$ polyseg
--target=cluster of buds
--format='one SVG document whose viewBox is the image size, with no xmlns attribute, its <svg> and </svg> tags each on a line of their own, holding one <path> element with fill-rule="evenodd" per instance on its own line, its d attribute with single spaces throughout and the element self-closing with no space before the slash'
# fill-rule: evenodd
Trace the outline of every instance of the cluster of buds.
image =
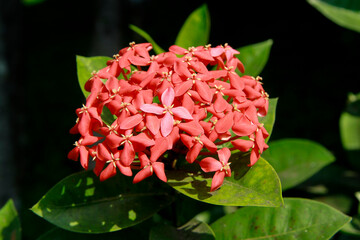
<svg viewBox="0 0 360 240">
<path fill-rule="evenodd" d="M 265 140 L 269 135 L 257 117 L 266 115 L 268 108 L 268 95 L 263 89 L 260 77 L 238 76 L 237 71 L 244 72 L 244 66 L 236 56 L 239 52 L 228 45 L 213 47 L 209 45 L 185 49 L 175 45 L 171 46 L 167 52 L 151 57 L 149 52 L 152 48 L 151 43 L 132 44 L 123 49 L 108 62 L 106 67 L 95 72 L 85 85 L 85 90 L 90 92 L 83 107 L 76 110 L 77 122 L 69 132 L 82 135 L 68 155 L 69 159 L 80 160 L 82 167 L 88 169 L 89 158 L 95 161 L 94 171 L 102 181 L 114 176 L 118 171 L 127 176 L 132 176 L 134 170 L 138 170 L 133 179 L 134 184 L 154 174 L 166 183 L 165 164 L 175 160 L 174 156 L 184 153 L 187 163 L 198 163 L 204 172 L 215 172 L 210 191 L 214 191 L 222 185 L 224 178 L 231 175 L 229 159 L 232 151 L 250 152 L 249 166 L 254 165 L 264 150 L 268 148 Z M 105 123 L 101 116 L 106 107 L 114 117 L 115 121 Z M 175 154 L 164 154 L 169 151 Z"/>
</svg>

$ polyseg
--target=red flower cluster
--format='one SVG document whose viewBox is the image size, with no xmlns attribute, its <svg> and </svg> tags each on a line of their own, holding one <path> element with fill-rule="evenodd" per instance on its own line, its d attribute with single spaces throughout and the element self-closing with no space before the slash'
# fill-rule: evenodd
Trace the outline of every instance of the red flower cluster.
<svg viewBox="0 0 360 240">
<path fill-rule="evenodd" d="M 164 162 L 166 151 L 170 150 L 177 154 L 186 154 L 186 159 L 189 163 L 198 162 L 204 172 L 215 172 L 212 184 L 211 191 L 218 189 L 221 185 L 225 176 L 231 176 L 231 170 L 228 161 L 232 150 L 250 151 L 250 165 L 254 165 L 264 150 L 268 147 L 264 140 L 269 136 L 263 125 L 258 121 L 258 116 L 266 116 L 268 108 L 268 96 L 261 85 L 261 79 L 248 76 L 238 76 L 236 69 L 244 73 L 244 66 L 235 55 L 240 53 L 228 45 L 215 47 L 203 46 L 186 49 L 174 45 L 170 47 L 170 51 L 151 57 L 148 52 L 153 48 L 150 43 L 135 44 L 131 43 L 129 47 L 123 49 L 108 62 L 106 67 L 93 74 L 86 84 L 85 89 L 90 93 L 84 106 L 76 110 L 78 118 L 75 125 L 70 132 L 74 134 L 80 133 L 81 137 L 75 144 L 75 148 L 67 156 L 75 161 L 80 157 L 81 165 L 87 170 L 90 156 L 95 162 L 94 171 L 103 181 L 115 175 L 118 169 L 123 175 L 132 176 L 132 169 L 139 169 L 133 180 L 136 183 L 150 176 L 155 172 L 156 176 L 163 181 L 167 181 Z M 106 106 L 117 119 L 108 125 L 102 120 L 101 115 Z M 217 155 L 219 159 L 207 157 L 200 161 L 196 161 L 198 155 Z M 220 148 L 225 143 L 229 143 L 229 148 Z"/>
</svg>

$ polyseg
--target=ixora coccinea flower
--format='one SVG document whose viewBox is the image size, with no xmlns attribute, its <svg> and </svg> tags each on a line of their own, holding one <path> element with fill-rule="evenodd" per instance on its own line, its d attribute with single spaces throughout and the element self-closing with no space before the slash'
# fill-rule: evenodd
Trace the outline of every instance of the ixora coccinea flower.
<svg viewBox="0 0 360 240">
<path fill-rule="evenodd" d="M 95 72 L 85 85 L 85 89 L 90 93 L 84 106 L 76 110 L 77 120 L 70 133 L 82 135 L 67 157 L 73 160 L 80 160 L 83 167 L 87 170 L 89 161 L 95 161 L 94 173 L 100 176 L 100 180 L 106 180 L 119 172 L 127 176 L 132 176 L 135 169 L 134 184 L 154 174 L 162 181 L 167 181 L 165 170 L 171 167 L 179 154 L 184 154 L 187 162 L 199 164 L 203 172 L 214 172 L 211 191 L 218 189 L 222 184 L 225 177 L 232 176 L 229 159 L 233 150 L 250 153 L 249 167 L 256 163 L 262 152 L 269 147 L 264 141 L 269 135 L 258 117 L 267 115 L 269 98 L 263 88 L 260 77 L 239 76 L 237 71 L 244 72 L 244 66 L 236 56 L 239 52 L 228 45 L 213 47 L 209 45 L 185 49 L 175 45 L 170 47 L 169 51 L 155 56 L 150 56 L 149 52 L 152 48 L 150 43 L 132 44 L 128 47 L 123 49 L 108 62 L 106 67 Z M 105 123 L 101 116 L 106 107 L 114 117 L 114 121 Z"/>
</svg>

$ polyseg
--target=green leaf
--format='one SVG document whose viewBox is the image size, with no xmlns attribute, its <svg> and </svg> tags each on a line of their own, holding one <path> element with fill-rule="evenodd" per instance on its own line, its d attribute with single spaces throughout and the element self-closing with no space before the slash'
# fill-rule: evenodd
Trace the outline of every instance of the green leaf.
<svg viewBox="0 0 360 240">
<path fill-rule="evenodd" d="M 215 240 L 215 237 L 214 233 L 208 224 L 199 221 L 194 218 L 184 225 L 178 228 L 171 226 L 163 224 L 155 227 L 151 230 L 150 235 L 150 240 L 169 240 L 167 239 L 176 240 L 184 240 L 182 239 L 191 240 Z"/>
<path fill-rule="evenodd" d="M 240 53 L 240 54 L 236 56 L 238 57 L 245 67 L 245 75 L 256 76 L 258 76 L 261 72 L 265 66 L 268 60 L 273 42 L 273 41 L 274 40 L 270 39 L 263 42 L 258 43 L 249 45 L 247 46 L 241 47 L 237 49 Z M 240 72 L 237 73 L 240 74 Z"/>
<path fill-rule="evenodd" d="M 360 109 L 360 94 L 355 95 L 355 94 L 350 93 L 348 97 L 348 102 L 346 110 L 341 114 L 339 123 L 340 129 L 340 133 L 342 144 L 347 153 L 349 162 L 358 169 L 360 169 L 360 162 L 358 161 L 358 157 L 360 153 L 360 117 L 359 113 Z"/>
<path fill-rule="evenodd" d="M 20 222 L 14 203 L 12 199 L 11 199 L 7 201 L 7 202 L 0 210 L 0 240 L 9 240 L 7 239 L 16 240 L 20 240 L 21 238 L 21 229 Z"/>
<path fill-rule="evenodd" d="M 357 215 L 353 217 L 352 221 L 347 223 L 341 230 L 343 232 L 347 234 L 357 236 L 359 239 L 360 237 L 360 215 Z"/>
<path fill-rule="evenodd" d="M 71 175 L 62 180 L 46 193 L 43 197 L 31 210 L 38 215 L 57 226 L 66 229 L 70 231 L 88 233 L 103 233 L 115 231 L 135 225 L 145 220 L 173 201 L 173 197 L 168 193 L 172 190 L 165 185 L 150 179 L 134 185 L 131 178 L 118 174 L 114 177 L 101 183 L 98 178 L 93 172 L 87 171 Z"/>
<path fill-rule="evenodd" d="M 275 141 L 269 143 L 269 148 L 264 152 L 262 156 L 267 159 L 277 172 L 281 180 L 283 190 L 291 188 L 306 180 L 321 169 L 335 160 L 334 156 L 325 148 L 321 145 L 312 141 L 304 139 L 283 139 Z"/>
<path fill-rule="evenodd" d="M 326 17 L 335 23 L 345 28 L 359 32 L 360 32 L 360 4 L 358 0 L 343 0 L 339 1 L 323 0 L 308 0 L 309 5 L 310 4 L 320 12 Z"/>
<path fill-rule="evenodd" d="M 54 228 L 47 232 L 41 235 L 37 240 L 117 240 L 122 239 L 131 240 L 148 239 L 151 225 L 153 224 L 151 218 L 139 224 L 129 228 L 123 229 L 120 231 L 108 233 L 99 234 L 95 234 L 81 233 L 72 232 L 59 228 Z M 136 234 L 133 233 L 136 232 Z"/>
<path fill-rule="evenodd" d="M 208 44 L 210 33 L 210 15 L 206 4 L 203 5 L 190 14 L 190 16 L 186 20 L 176 38 L 175 45 L 182 46 L 180 47 L 186 48 L 194 46 L 200 46 Z"/>
<path fill-rule="evenodd" d="M 113 125 L 112 124 L 116 119 L 117 118 L 115 114 L 114 116 L 110 111 L 105 105 L 103 108 L 102 114 L 101 112 L 101 117 L 103 121 L 104 122 L 109 126 Z"/>
<path fill-rule="evenodd" d="M 325 204 L 312 200 L 296 198 L 284 198 L 285 206 L 278 208 L 254 207 L 247 207 L 239 209 L 235 213 L 227 215 L 213 223 L 211 226 L 216 235 L 216 240 L 222 240 L 235 239 L 239 240 L 246 239 L 267 239 L 288 240 L 292 239 L 311 240 L 329 239 L 333 235 L 343 226 L 352 219 L 351 218 Z"/>
<path fill-rule="evenodd" d="M 313 198 L 313 200 L 316 200 L 324 203 L 335 208 L 336 209 L 344 213 L 348 213 L 350 212 L 353 205 L 353 200 L 351 196 L 344 194 L 328 194 L 326 195 L 325 195 Z"/>
<path fill-rule="evenodd" d="M 276 109 L 278 100 L 278 98 L 270 98 L 269 101 L 269 106 L 267 115 L 264 117 L 259 117 L 259 122 L 264 124 L 265 129 L 266 129 L 269 134 L 269 137 L 264 141 L 268 142 L 271 136 L 275 122 L 276 113 Z"/>
<path fill-rule="evenodd" d="M 85 84 L 90 77 L 92 76 L 92 72 L 97 71 L 107 66 L 106 64 L 108 60 L 112 59 L 109 57 L 98 56 L 94 57 L 85 57 L 77 55 L 76 57 L 78 81 L 81 89 L 85 97 L 87 97 L 90 93 L 85 90 L 84 88 Z"/>
<path fill-rule="evenodd" d="M 239 159 L 239 154 L 233 154 L 229 161 L 231 162 L 232 176 L 225 178 L 222 187 L 218 190 L 210 193 L 210 190 L 213 173 L 193 172 L 177 170 L 167 172 L 168 184 L 181 193 L 194 199 L 208 203 L 217 205 L 232 206 L 269 206 L 274 207 L 281 206 L 282 204 L 281 188 L 279 179 L 275 171 L 267 161 L 261 158 L 258 161 L 253 167 L 248 167 L 249 160 L 249 156 L 245 156 Z"/>
<path fill-rule="evenodd" d="M 152 38 L 148 33 L 138 27 L 134 25 L 130 24 L 129 27 L 132 30 L 137 33 L 141 36 L 148 42 L 152 44 L 154 52 L 157 54 L 159 54 L 165 52 Z"/>
</svg>

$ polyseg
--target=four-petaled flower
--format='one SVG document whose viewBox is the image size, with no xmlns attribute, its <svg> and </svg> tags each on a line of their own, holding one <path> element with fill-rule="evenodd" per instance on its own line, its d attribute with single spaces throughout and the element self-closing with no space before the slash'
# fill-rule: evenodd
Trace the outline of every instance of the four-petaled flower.
<svg viewBox="0 0 360 240">
<path fill-rule="evenodd" d="M 205 172 L 215 172 L 212 182 L 210 191 L 214 191 L 218 189 L 223 183 L 225 177 L 230 177 L 231 175 L 230 163 L 228 163 L 228 161 L 231 155 L 231 151 L 227 148 L 223 148 L 217 151 L 219 160 L 214 159 L 216 158 L 211 157 L 207 157 L 203 159 L 200 161 L 200 165 L 201 169 Z"/>
<path fill-rule="evenodd" d="M 173 103 L 175 94 L 173 88 L 170 87 L 165 90 L 161 96 L 161 102 L 164 106 L 162 107 L 152 104 L 144 104 L 140 106 L 141 110 L 147 113 L 154 113 L 152 114 L 163 116 L 161 120 L 160 130 L 163 136 L 166 137 L 170 134 L 173 129 L 174 121 L 174 116 L 180 119 L 192 120 L 193 118 L 189 112 L 186 108 L 181 106 L 175 107 Z"/>
</svg>

